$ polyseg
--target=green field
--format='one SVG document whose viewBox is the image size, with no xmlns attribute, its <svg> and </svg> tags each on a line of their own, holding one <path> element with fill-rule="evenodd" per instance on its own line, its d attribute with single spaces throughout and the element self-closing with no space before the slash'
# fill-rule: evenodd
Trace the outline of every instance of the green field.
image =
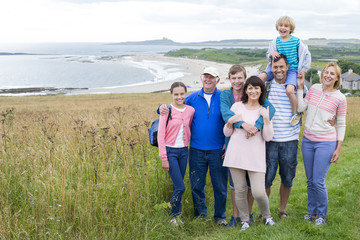
<svg viewBox="0 0 360 240">
<path fill-rule="evenodd" d="M 166 53 L 167 56 L 178 57 L 184 57 L 225 63 L 236 64 L 250 64 L 263 63 L 261 70 L 265 69 L 267 62 L 266 57 L 265 59 L 267 49 L 261 49 L 231 48 L 217 49 L 213 48 L 195 49 L 190 49 L 184 48 L 179 50 Z M 347 46 L 339 45 L 338 47 L 320 46 L 313 46 L 309 45 L 309 50 L 312 56 L 312 68 L 322 68 L 330 61 L 335 61 L 340 59 L 350 61 L 356 63 L 360 63 L 360 49 L 359 45 L 345 45 Z"/>
<path fill-rule="evenodd" d="M 171 181 L 167 173 L 162 170 L 157 148 L 150 146 L 147 139 L 147 129 L 151 121 L 157 117 L 154 111 L 159 103 L 170 102 L 170 97 L 166 92 L 157 94 L 120 94 L 77 96 L 0 97 L 0 133 L 0 239 L 239 239 L 360 239 L 360 215 L 360 169 L 359 165 L 360 125 L 359 98 L 348 98 L 347 131 L 339 162 L 332 165 L 327 178 L 327 185 L 329 193 L 329 212 L 328 223 L 322 227 L 317 227 L 303 221 L 303 217 L 306 213 L 306 182 L 300 150 L 299 152 L 297 174 L 288 206 L 289 219 L 279 220 L 277 216 L 279 201 L 278 194 L 279 178 L 276 179 L 270 200 L 271 211 L 278 226 L 266 227 L 258 219 L 246 232 L 240 232 L 238 228 L 227 230 L 216 225 L 212 219 L 213 211 L 213 196 L 210 180 L 206 186 L 208 209 L 208 218 L 200 222 L 194 220 L 188 174 L 185 178 L 186 190 L 183 200 L 183 211 L 182 218 L 185 223 L 184 228 L 173 228 L 168 225 L 167 209 L 172 191 Z M 232 211 L 229 191 L 227 210 L 227 217 L 230 218 Z M 258 207 L 254 206 L 255 216 L 259 215 Z"/>
</svg>

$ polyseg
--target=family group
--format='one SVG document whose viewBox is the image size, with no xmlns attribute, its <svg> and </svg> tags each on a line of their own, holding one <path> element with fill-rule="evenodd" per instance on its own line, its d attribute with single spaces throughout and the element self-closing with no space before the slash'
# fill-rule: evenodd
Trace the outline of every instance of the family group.
<svg viewBox="0 0 360 240">
<path fill-rule="evenodd" d="M 322 70 L 319 84 L 314 84 L 306 91 L 304 85 L 306 71 L 310 68 L 311 56 L 306 45 L 293 35 L 295 27 L 294 21 L 290 17 L 282 16 L 276 23 L 276 28 L 280 36 L 271 42 L 267 54 L 269 65 L 263 73 L 248 78 L 244 66 L 234 65 L 229 69 L 228 78 L 232 88 L 222 91 L 217 88 L 220 78 L 218 71 L 213 67 L 206 67 L 201 75 L 202 89 L 186 96 L 187 88 L 182 82 L 174 82 L 169 90 L 173 100 L 171 106 L 171 118 L 169 118 L 169 107 L 161 104 L 158 136 L 159 154 L 162 160 L 162 168 L 168 172 L 173 183 L 174 192 L 171 197 L 170 225 L 183 225 L 180 217 L 182 197 L 185 190 L 184 179 L 188 161 L 191 190 L 195 216 L 200 219 L 207 216 L 207 208 L 205 194 L 206 176 L 209 169 L 214 195 L 214 218 L 217 224 L 230 227 L 239 225 L 241 230 L 247 229 L 254 220 L 252 208 L 255 199 L 261 213 L 260 217 L 268 227 L 277 224 L 271 216 L 268 199 L 273 181 L 278 170 L 281 179 L 279 217 L 284 218 L 288 216 L 286 209 L 296 171 L 301 117 L 302 112 L 307 111 L 302 141 L 302 152 L 307 181 L 308 211 L 304 218 L 305 221 L 313 221 L 316 226 L 326 224 L 328 213 L 328 195 L 325 183 L 325 179 L 331 164 L 338 161 L 345 132 L 346 98 L 338 89 L 341 83 L 341 70 L 336 63 L 330 62 Z M 225 217 L 228 185 L 229 179 L 233 206 L 233 214 L 228 225 Z"/>
</svg>

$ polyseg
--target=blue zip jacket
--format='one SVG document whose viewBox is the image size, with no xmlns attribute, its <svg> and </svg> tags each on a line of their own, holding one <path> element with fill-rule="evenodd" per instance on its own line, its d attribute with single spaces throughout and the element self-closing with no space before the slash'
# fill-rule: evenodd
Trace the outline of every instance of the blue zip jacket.
<svg viewBox="0 0 360 240">
<path fill-rule="evenodd" d="M 192 93 L 186 97 L 185 104 L 192 106 L 195 110 L 195 115 L 194 113 L 191 129 L 191 135 L 190 146 L 197 149 L 202 150 L 213 150 L 222 149 L 224 145 L 225 137 L 223 133 L 224 121 L 221 114 L 220 107 L 220 95 L 222 91 L 216 88 L 212 95 L 211 100 L 210 107 L 208 107 L 208 103 L 204 97 L 204 93 L 203 89 Z"/>
<path fill-rule="evenodd" d="M 232 86 L 231 88 L 223 91 L 222 92 L 220 96 L 221 106 L 221 111 L 223 119 L 226 123 L 230 117 L 234 116 L 236 114 L 230 110 L 231 106 L 235 103 L 234 97 L 232 93 Z M 269 105 L 269 113 L 270 119 L 272 119 L 276 111 L 274 107 L 269 101 L 267 98 L 265 98 L 263 107 L 267 108 Z M 261 115 L 257 120 L 255 124 L 255 127 L 259 129 L 259 132 L 263 127 L 263 118 Z M 239 128 L 241 128 L 241 125 L 245 122 L 243 121 L 234 124 L 234 127 Z M 226 146 L 227 144 L 230 138 L 226 138 Z"/>
</svg>

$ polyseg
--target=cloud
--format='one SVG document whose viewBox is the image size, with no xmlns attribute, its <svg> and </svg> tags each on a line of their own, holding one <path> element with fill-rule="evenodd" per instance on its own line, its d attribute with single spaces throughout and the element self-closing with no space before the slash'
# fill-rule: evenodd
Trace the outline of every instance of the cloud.
<svg viewBox="0 0 360 240">
<path fill-rule="evenodd" d="M 294 1 L 245 0 L 239 1 L 221 0 L 199 1 L 188 0 L 176 1 L 155 0 L 151 1 L 87 0 L 12 0 L 0 2 L 1 15 L 0 21 L 7 24 L 2 24 L 2 42 L 14 42 L 18 41 L 33 42 L 48 42 L 79 41 L 102 42 L 134 41 L 167 37 L 175 41 L 185 42 L 245 38 L 251 39 L 258 38 L 270 39 L 276 36 L 275 23 L 278 18 L 283 15 L 288 15 L 294 18 L 296 25 L 295 35 L 303 39 L 311 37 L 344 38 L 360 38 L 360 32 L 356 30 L 360 24 L 360 2 L 353 0 L 343 0 L 340 5 L 336 0 L 328 0 L 326 4 L 316 1 Z"/>
</svg>

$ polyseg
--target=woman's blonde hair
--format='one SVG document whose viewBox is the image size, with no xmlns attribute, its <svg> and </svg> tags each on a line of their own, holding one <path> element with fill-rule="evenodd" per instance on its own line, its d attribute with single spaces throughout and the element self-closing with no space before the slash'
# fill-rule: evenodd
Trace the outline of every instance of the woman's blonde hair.
<svg viewBox="0 0 360 240">
<path fill-rule="evenodd" d="M 335 72 L 338 79 L 334 84 L 333 88 L 336 89 L 338 89 L 340 86 L 342 81 L 341 74 L 341 68 L 336 64 L 338 63 L 333 62 L 329 62 L 323 69 L 321 73 L 320 82 L 323 83 L 323 77 L 324 73 L 329 67 L 333 67 L 335 68 Z"/>
<path fill-rule="evenodd" d="M 290 29 L 290 34 L 294 33 L 295 27 L 295 23 L 293 19 L 291 17 L 287 16 L 283 16 L 279 18 L 276 23 L 276 29 L 277 31 L 280 24 L 285 24 L 289 25 Z"/>
</svg>

